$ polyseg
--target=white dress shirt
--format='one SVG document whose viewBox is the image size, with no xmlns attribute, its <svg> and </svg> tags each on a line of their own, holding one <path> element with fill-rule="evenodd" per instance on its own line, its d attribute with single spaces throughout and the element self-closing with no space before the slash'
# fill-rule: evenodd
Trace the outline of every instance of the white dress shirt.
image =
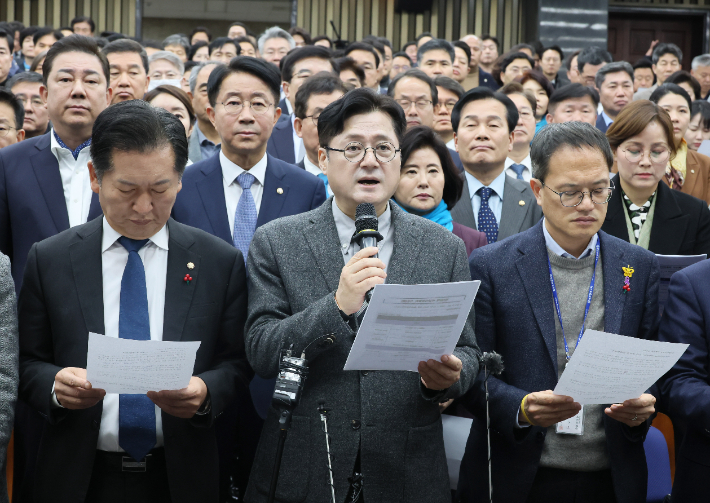
<svg viewBox="0 0 710 503">
<path fill-rule="evenodd" d="M 86 147 L 81 150 L 76 160 L 69 149 L 62 147 L 56 140 L 53 128 L 50 134 L 50 148 L 58 163 L 68 215 L 70 228 L 86 223 L 88 218 L 92 195 L 89 172 L 87 164 L 90 159 L 90 148 Z"/>
<path fill-rule="evenodd" d="M 151 340 L 162 340 L 163 330 L 169 235 L 167 225 L 152 237 L 138 252 L 144 266 L 147 292 Z M 121 236 L 103 217 L 102 256 L 103 294 L 105 336 L 119 337 L 119 319 L 121 280 L 127 263 L 129 252 L 117 241 Z M 103 401 L 103 408 L 97 448 L 104 451 L 121 452 L 118 436 L 119 432 L 119 394 L 106 394 Z M 163 445 L 161 409 L 155 406 L 156 422 L 156 448 Z"/>
<path fill-rule="evenodd" d="M 334 198 L 332 204 L 332 210 L 341 245 L 341 249 L 345 265 L 359 250 L 358 244 L 350 241 L 356 229 L 354 220 L 344 213 L 338 206 Z M 389 203 L 384 211 L 378 218 L 378 232 L 383 236 L 383 240 L 378 243 L 378 257 L 387 267 L 393 251 L 393 239 L 391 235 L 391 211 Z"/>
<path fill-rule="evenodd" d="M 529 182 L 532 177 L 532 167 L 530 155 L 528 154 L 525 159 L 518 163 L 509 158 L 506 158 L 505 163 L 505 173 L 515 179 L 517 179 L 517 173 L 509 167 L 514 163 L 523 165 L 526 169 L 523 171 L 522 175 L 525 182 Z"/>
<path fill-rule="evenodd" d="M 320 167 L 314 164 L 309 160 L 308 155 L 303 158 L 305 170 L 310 173 L 316 176 L 320 174 L 324 174 Z"/>
<path fill-rule="evenodd" d="M 237 181 L 237 176 L 246 171 L 228 159 L 221 150 L 219 154 L 223 175 L 223 180 L 227 213 L 230 229 L 230 233 L 233 238 L 235 213 L 242 193 L 242 188 Z M 262 198 L 267 162 L 267 156 L 265 153 L 261 160 L 256 163 L 249 171 L 256 179 L 250 188 L 255 204 L 258 215 Z"/>
<path fill-rule="evenodd" d="M 456 150 L 455 143 L 455 139 L 453 138 L 445 144 L 450 149 L 455 151 Z"/>
<path fill-rule="evenodd" d="M 291 113 L 290 119 L 292 126 L 292 132 L 294 148 L 294 154 L 295 164 L 299 163 L 303 159 L 305 155 L 305 149 L 303 144 L 303 140 L 297 134 L 295 130 L 295 113 Z"/>
<path fill-rule="evenodd" d="M 499 228 L 501 217 L 506 173 L 504 169 L 501 173 L 489 186 L 493 191 L 489 198 L 488 204 L 495 217 Z M 465 174 L 469 188 L 469 190 L 473 212 L 477 228 L 478 226 L 478 215 L 481 203 L 481 198 L 477 191 L 484 186 L 481 182 L 465 170 Z"/>
</svg>

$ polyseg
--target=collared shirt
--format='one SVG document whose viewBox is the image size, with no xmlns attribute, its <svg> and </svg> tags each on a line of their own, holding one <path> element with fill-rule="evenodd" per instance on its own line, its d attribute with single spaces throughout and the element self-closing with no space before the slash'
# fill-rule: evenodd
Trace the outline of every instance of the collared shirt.
<svg viewBox="0 0 710 503">
<path fill-rule="evenodd" d="M 355 232 L 355 221 L 348 216 L 339 208 L 335 199 L 332 200 L 332 209 L 345 265 L 359 250 L 359 246 L 354 242 L 350 241 Z M 386 209 L 378 218 L 378 231 L 383 236 L 383 240 L 378 243 L 378 247 L 379 251 L 378 256 L 387 267 L 393 251 L 393 239 L 391 231 L 391 211 L 389 202 Z"/>
<path fill-rule="evenodd" d="M 595 252 L 595 249 L 598 238 L 598 233 L 595 233 L 590 240 L 582 254 L 580 256 L 576 257 L 565 251 L 560 245 L 556 243 L 547 230 L 545 219 L 543 219 L 543 231 L 546 245 L 548 249 L 557 255 L 566 258 L 576 259 L 578 260 L 586 257 Z"/>
<path fill-rule="evenodd" d="M 215 144 L 204 135 L 200 129 L 198 124 L 196 122 L 193 134 L 197 134 L 198 142 L 200 146 L 200 151 L 202 159 L 206 159 L 211 157 L 221 150 L 221 144 Z"/>
<path fill-rule="evenodd" d="M 230 229 L 230 233 L 233 235 L 235 214 L 239 200 L 243 192 L 242 188 L 237 181 L 237 176 L 246 171 L 228 159 L 221 150 L 219 154 L 223 175 L 223 180 L 226 206 Z M 249 187 L 256 206 L 257 216 L 259 211 L 262 198 L 267 164 L 267 157 L 265 153 L 261 160 L 256 163 L 249 171 L 255 178 L 255 182 Z"/>
<path fill-rule="evenodd" d="M 450 149 L 455 151 L 456 150 L 455 143 L 455 139 L 453 138 L 448 142 L 447 141 L 446 146 Z"/>
<path fill-rule="evenodd" d="M 504 169 L 499 176 L 489 185 L 493 192 L 489 198 L 488 204 L 495 217 L 499 227 L 501 217 L 504 193 L 505 180 L 506 174 Z M 465 171 L 465 174 L 469 188 L 469 190 L 473 212 L 477 227 L 478 227 L 478 215 L 481 203 L 480 195 L 476 191 L 485 186 L 472 175 Z"/>
<path fill-rule="evenodd" d="M 305 149 L 303 144 L 303 140 L 297 134 L 295 128 L 295 114 L 291 113 L 290 119 L 292 126 L 292 132 L 294 148 L 294 154 L 295 164 L 299 163 L 303 159 L 305 155 Z"/>
<path fill-rule="evenodd" d="M 285 97 L 283 90 L 282 88 L 281 95 L 281 99 L 285 100 L 286 104 L 287 110 L 283 110 L 282 113 L 286 113 L 290 115 L 293 115 L 294 111 L 293 107 L 289 99 Z"/>
<path fill-rule="evenodd" d="M 333 194 L 327 181 L 327 177 L 326 176 L 319 167 L 311 162 L 310 161 L 307 155 L 303 159 L 304 163 L 304 167 L 306 171 L 318 177 L 323 180 L 325 185 L 326 191 L 326 197 L 332 196 Z"/>
<path fill-rule="evenodd" d="M 529 154 L 519 163 L 527 168 L 523 171 L 522 175 L 525 182 L 529 182 L 532 177 L 532 167 L 530 155 Z M 517 174 L 510 166 L 516 162 L 509 158 L 506 158 L 505 163 L 505 173 L 515 179 L 517 179 Z"/>
<path fill-rule="evenodd" d="M 613 119 L 611 118 L 602 110 L 601 115 L 607 127 L 613 122 Z"/>
<path fill-rule="evenodd" d="M 70 228 L 87 222 L 92 196 L 88 166 L 90 158 L 90 139 L 83 143 L 73 151 L 67 147 L 52 128 L 52 132 L 50 136 L 50 150 L 57 160 L 59 168 L 68 215 Z"/>
<path fill-rule="evenodd" d="M 149 315 L 150 333 L 151 340 L 162 340 L 163 330 L 169 235 L 167 226 L 163 226 L 138 252 L 144 266 Z M 103 296 L 105 336 L 119 337 L 119 317 L 121 282 L 128 259 L 129 252 L 117 241 L 122 235 L 113 229 L 104 217 L 103 222 L 103 232 L 101 248 L 102 254 Z M 103 408 L 97 448 L 104 451 L 117 452 L 123 451 L 119 445 L 119 394 L 106 394 L 103 401 Z M 163 446 L 163 437 L 161 411 L 156 405 L 155 409 L 156 421 L 156 447 Z"/>
</svg>

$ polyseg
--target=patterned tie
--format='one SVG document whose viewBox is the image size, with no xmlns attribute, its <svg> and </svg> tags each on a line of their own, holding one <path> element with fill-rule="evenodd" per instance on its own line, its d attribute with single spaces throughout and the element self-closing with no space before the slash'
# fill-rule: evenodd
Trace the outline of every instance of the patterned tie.
<svg viewBox="0 0 710 503">
<path fill-rule="evenodd" d="M 520 164 L 513 163 L 510 167 L 517 175 L 516 179 L 520 180 L 524 180 L 523 175 L 523 173 L 526 168 L 527 167 L 521 164 Z"/>
<path fill-rule="evenodd" d="M 498 225 L 495 216 L 489 206 L 489 199 L 493 191 L 490 187 L 480 187 L 477 192 L 480 196 L 481 200 L 478 216 L 478 230 L 483 231 L 486 235 L 489 244 L 497 241 L 498 233 Z"/>
<path fill-rule="evenodd" d="M 121 236 L 118 241 L 129 253 L 128 260 L 124 270 L 121 282 L 119 317 L 119 337 L 125 339 L 150 340 L 150 330 L 148 304 L 144 265 L 138 253 L 139 249 L 147 243 L 148 239 L 138 241 Z M 156 427 L 155 404 L 144 394 L 119 394 L 119 446 L 137 461 L 141 461 L 156 443 Z"/>
<path fill-rule="evenodd" d="M 244 172 L 237 177 L 238 184 L 242 187 L 242 193 L 235 213 L 233 235 L 234 246 L 242 252 L 246 264 L 246 261 L 251 240 L 255 231 L 258 216 L 255 203 L 250 189 L 256 178 L 248 172 Z"/>
</svg>

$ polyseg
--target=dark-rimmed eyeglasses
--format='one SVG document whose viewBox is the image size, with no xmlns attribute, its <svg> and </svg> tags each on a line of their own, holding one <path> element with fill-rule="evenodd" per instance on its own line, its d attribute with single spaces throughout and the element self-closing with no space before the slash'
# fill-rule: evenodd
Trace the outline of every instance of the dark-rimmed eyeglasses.
<svg viewBox="0 0 710 503">
<path fill-rule="evenodd" d="M 325 147 L 325 150 L 332 151 L 342 152 L 348 162 L 356 163 L 362 161 L 366 154 L 368 149 L 371 149 L 377 160 L 381 162 L 390 162 L 400 150 L 395 147 L 391 142 L 381 142 L 372 147 L 365 147 L 361 142 L 351 142 L 346 145 L 344 149 L 340 149 L 329 147 Z"/>
<path fill-rule="evenodd" d="M 614 186 L 599 188 L 588 192 L 584 191 L 570 191 L 558 192 L 541 182 L 542 186 L 547 188 L 560 197 L 561 204 L 566 207 L 575 207 L 582 203 L 585 194 L 589 195 L 591 200 L 595 204 L 600 205 L 607 204 L 611 197 L 613 192 Z"/>
</svg>

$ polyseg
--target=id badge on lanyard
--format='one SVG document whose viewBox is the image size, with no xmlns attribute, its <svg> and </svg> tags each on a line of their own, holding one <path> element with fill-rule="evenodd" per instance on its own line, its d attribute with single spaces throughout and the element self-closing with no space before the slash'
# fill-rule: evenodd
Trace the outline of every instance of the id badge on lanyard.
<svg viewBox="0 0 710 503">
<path fill-rule="evenodd" d="M 582 404 L 582 407 L 578 414 L 564 421 L 562 421 L 556 424 L 556 433 L 561 434 L 577 435 L 581 436 L 584 432 L 584 407 Z"/>
</svg>

